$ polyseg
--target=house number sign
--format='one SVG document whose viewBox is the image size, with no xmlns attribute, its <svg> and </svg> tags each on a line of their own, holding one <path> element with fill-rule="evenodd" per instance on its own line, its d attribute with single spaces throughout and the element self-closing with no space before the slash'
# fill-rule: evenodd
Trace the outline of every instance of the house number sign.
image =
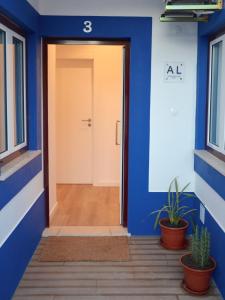
<svg viewBox="0 0 225 300">
<path fill-rule="evenodd" d="M 164 81 L 167 82 L 183 82 L 184 80 L 184 63 L 182 62 L 166 62 L 164 68 Z"/>
<path fill-rule="evenodd" d="M 92 31 L 92 22 L 90 20 L 86 20 L 85 22 L 84 20 L 83 26 L 84 24 L 83 31 L 83 32 L 87 33 L 91 33 Z"/>
</svg>

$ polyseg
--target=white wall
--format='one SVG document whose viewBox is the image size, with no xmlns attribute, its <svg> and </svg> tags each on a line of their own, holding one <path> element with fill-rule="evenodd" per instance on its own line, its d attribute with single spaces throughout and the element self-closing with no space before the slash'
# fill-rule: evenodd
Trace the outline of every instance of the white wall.
<svg viewBox="0 0 225 300">
<path fill-rule="evenodd" d="M 150 153 L 150 191 L 166 191 L 170 179 L 176 175 L 180 175 L 185 182 L 194 180 L 193 167 L 193 158 L 194 124 L 195 100 L 196 67 L 197 33 L 197 24 L 169 23 L 159 23 L 159 17 L 163 9 L 164 3 L 160 0 L 91 0 L 43 0 L 37 1 L 33 0 L 29 0 L 42 14 L 55 15 L 72 15 L 133 16 L 148 16 L 153 17 L 152 58 L 152 80 L 151 85 L 152 89 L 151 100 L 151 129 L 150 140 L 151 144 Z M 175 84 L 171 85 L 163 82 L 163 66 L 166 61 L 181 61 L 185 62 L 186 71 L 184 84 L 178 85 Z M 21 204 L 27 201 L 23 199 L 20 203 L 22 208 L 19 212 L 17 220 L 21 219 L 30 207 L 29 205 L 25 207 Z M 11 218 L 7 205 L 1 212 L 1 218 Z M 29 194 L 29 198 L 35 201 L 36 197 L 35 193 L 32 189 Z M 178 114 L 173 117 L 170 112 L 171 107 L 177 110 Z M 4 240 L 11 231 L 7 229 L 2 236 Z M 171 148 L 174 141 L 176 144 L 176 149 Z M 15 227 L 17 223 L 12 219 Z M 32 187 L 29 184 L 26 188 Z M 17 197 L 14 199 L 17 204 Z M 43 189 L 43 185 L 39 190 Z"/>
<path fill-rule="evenodd" d="M 195 24 L 189 24 L 185 23 L 181 24 L 163 24 L 159 22 L 158 18 L 153 18 L 152 56 L 151 104 L 150 117 L 150 158 L 149 187 L 150 191 L 167 191 L 169 183 L 175 176 L 179 176 L 180 185 L 184 185 L 188 182 L 192 182 L 191 191 L 194 187 L 193 154 L 195 135 L 196 84 L 197 46 L 197 28 Z M 184 65 L 184 81 L 181 83 L 164 82 L 164 66 L 166 62 L 182 62 Z M 156 10 L 156 14 L 159 14 L 160 10 Z"/>
<path fill-rule="evenodd" d="M 57 46 L 57 59 L 93 60 L 93 127 L 93 184 L 100 186 L 110 186 L 119 185 L 120 173 L 120 147 L 115 145 L 115 130 L 116 120 L 121 120 L 121 112 L 122 96 L 123 92 L 122 87 L 122 46 Z M 60 145 L 61 141 L 59 139 L 56 145 Z M 65 161 L 66 157 L 64 152 L 63 156 Z M 56 160 L 60 163 L 60 159 Z M 60 153 L 59 159 L 62 155 Z"/>
<path fill-rule="evenodd" d="M 40 14 L 50 15 L 64 15 L 126 16 L 153 16 L 152 58 L 151 108 L 150 156 L 149 191 L 166 191 L 170 180 L 175 176 L 180 175 L 181 183 L 194 180 L 193 166 L 194 130 L 195 98 L 196 68 L 197 34 L 197 25 L 188 23 L 159 23 L 159 17 L 163 10 L 164 5 L 164 1 L 156 0 L 95 0 L 91 1 L 87 0 L 38 0 Z M 163 82 L 163 73 L 164 63 L 168 61 L 181 61 L 185 63 L 185 82 L 182 84 L 169 84 Z M 171 109 L 175 111 L 175 115 L 171 115 Z"/>
<path fill-rule="evenodd" d="M 49 45 L 48 48 L 48 106 L 49 104 L 48 111 L 48 125 L 49 135 L 48 139 L 49 159 L 49 202 L 50 216 L 53 212 L 57 202 L 56 191 L 56 135 L 55 122 L 56 110 L 55 106 L 56 96 L 56 45 Z"/>
<path fill-rule="evenodd" d="M 193 168 L 193 156 L 195 129 L 196 73 L 197 47 L 197 24 L 191 23 L 160 23 L 159 19 L 164 7 L 163 1 L 155 0 L 97 0 L 93 1 L 85 0 L 67 0 L 63 1 L 57 0 L 39 0 L 39 8 L 41 14 L 60 15 L 93 15 L 97 16 L 101 15 L 108 16 L 153 16 L 152 48 L 152 70 L 151 93 L 150 165 L 149 176 L 149 191 L 167 191 L 169 183 L 173 177 L 179 176 L 181 185 L 187 182 L 192 182 L 191 190 L 193 190 L 194 175 Z M 170 83 L 164 83 L 163 78 L 164 64 L 167 62 L 183 62 L 185 65 L 185 79 L 182 84 Z"/>
<path fill-rule="evenodd" d="M 56 161 L 57 159 L 56 177 L 57 183 L 66 184 L 92 184 L 92 140 L 93 120 L 90 128 L 88 122 L 82 122 L 82 120 L 93 119 L 92 114 L 93 92 L 93 59 L 57 59 L 56 76 L 56 133 Z"/>
<path fill-rule="evenodd" d="M 63 0 L 29 0 L 29 2 L 34 3 L 39 6 L 39 10 L 40 14 L 47 15 L 73 15 L 80 16 L 84 15 L 89 16 L 153 16 L 154 11 L 155 7 L 163 7 L 163 0 L 100 0 Z"/>
</svg>

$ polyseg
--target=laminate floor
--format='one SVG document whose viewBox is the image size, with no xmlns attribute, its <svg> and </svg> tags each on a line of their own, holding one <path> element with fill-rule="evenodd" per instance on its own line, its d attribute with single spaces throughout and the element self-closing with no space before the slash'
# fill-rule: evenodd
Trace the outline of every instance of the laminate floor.
<svg viewBox="0 0 225 300">
<path fill-rule="evenodd" d="M 81 185 L 65 184 L 57 185 L 57 196 L 58 204 L 55 212 L 51 221 L 51 226 L 118 226 L 120 223 L 120 214 L 119 191 L 119 187 L 98 187 L 90 185 Z"/>
</svg>

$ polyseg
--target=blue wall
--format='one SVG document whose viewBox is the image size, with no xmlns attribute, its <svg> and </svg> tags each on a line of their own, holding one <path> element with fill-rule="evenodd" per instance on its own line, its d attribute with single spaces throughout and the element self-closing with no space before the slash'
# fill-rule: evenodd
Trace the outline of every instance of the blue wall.
<svg viewBox="0 0 225 300">
<path fill-rule="evenodd" d="M 196 149 L 205 149 L 206 145 L 207 103 L 208 75 L 208 56 L 209 38 L 220 31 L 221 29 L 225 28 L 225 9 L 220 12 L 217 12 L 211 17 L 209 22 L 204 24 L 199 24 L 198 33 L 198 61 L 197 84 L 197 96 L 196 119 Z M 214 275 L 214 279 L 224 298 L 225 298 L 225 257 L 224 253 L 225 245 L 225 234 L 216 221 L 206 209 L 205 224 L 211 233 L 212 245 L 212 254 L 216 260 L 218 265 Z M 196 173 L 204 179 L 210 187 L 212 187 L 225 201 L 225 177 L 196 155 L 195 158 L 195 162 L 194 166 Z"/>
<path fill-rule="evenodd" d="M 0 0 L 0 10 L 9 16 L 20 25 L 27 32 L 28 44 L 28 95 L 29 149 L 39 149 L 41 144 L 40 119 L 40 82 L 41 78 L 40 74 L 41 36 L 48 37 L 63 37 L 92 38 L 123 39 L 130 40 L 131 44 L 130 97 L 129 147 L 128 212 L 128 229 L 130 233 L 138 235 L 159 234 L 153 228 L 154 218 L 147 217 L 150 212 L 160 207 L 166 201 L 167 193 L 148 193 L 149 143 L 150 94 L 151 64 L 151 46 L 152 24 L 151 18 L 107 17 L 63 17 L 39 16 L 29 5 L 25 0 Z M 6 280 L 0 290 L 0 298 L 9 300 L 40 238 L 41 233 L 45 225 L 45 198 L 43 194 L 18 227 L 0 250 L 0 256 Z M 0 200 L 0 207 L 4 206 L 20 189 L 40 171 L 42 158 L 38 157 L 12 177 L 0 186 L 0 191 L 3 196 Z M 196 146 L 201 149 L 205 142 L 201 140 L 204 124 L 204 114 L 201 109 L 205 102 L 203 93 L 199 87 L 198 118 L 198 134 L 196 138 Z M 83 33 L 83 20 L 92 20 L 93 30 L 90 34 Z M 199 41 L 199 46 L 205 54 L 203 64 L 206 60 L 206 41 L 204 36 L 204 41 Z M 203 69 L 199 62 L 198 72 L 200 82 Z M 21 256 L 20 261 L 16 260 L 19 256 L 14 254 L 16 250 Z M 10 265 L 7 271 L 3 260 Z M 202 59 L 199 53 L 199 61 Z"/>
<path fill-rule="evenodd" d="M 0 249 L 0 276 L 1 280 L 0 289 L 0 300 L 9 300 L 11 299 L 15 289 L 23 275 L 24 271 L 34 252 L 40 240 L 42 232 L 46 226 L 44 215 L 45 215 L 45 198 L 43 194 L 36 202 L 31 209 L 24 218 Z"/>
<path fill-rule="evenodd" d="M 40 54 L 41 36 L 48 37 L 64 37 L 121 39 L 125 39 L 131 41 L 130 89 L 129 134 L 129 156 L 128 227 L 131 234 L 157 234 L 153 230 L 153 219 L 144 221 L 151 210 L 158 208 L 157 201 L 161 202 L 165 200 L 165 194 L 148 193 L 149 134 L 150 93 L 151 47 L 151 18 L 127 18 L 87 17 L 93 22 L 93 32 L 88 35 L 83 32 L 83 21 L 88 18 L 78 17 L 40 17 L 35 12 L 25 1 L 6 1 L 0 0 L 0 10 L 9 16 L 20 25 L 27 32 L 28 60 L 28 80 L 27 84 L 28 90 L 28 121 L 29 149 L 39 149 L 41 144 L 40 107 Z M 15 244 L 19 244 L 17 252 L 21 253 L 23 245 L 24 256 L 22 256 L 21 263 L 17 261 L 16 256 L 9 256 L 10 262 L 7 278 L 12 276 L 10 282 L 1 291 L 0 298 L 7 299 L 13 292 L 39 240 L 45 224 L 44 203 L 44 196 L 40 200 L 39 209 L 37 203 L 0 250 L 1 259 L 9 263 L 6 254 L 6 249 L 12 254 L 15 250 Z M 2 196 L 0 200 L 0 207 L 4 207 L 12 198 L 17 193 L 41 170 L 41 157 L 38 157 L 0 185 Z M 22 242 L 22 237 L 26 237 L 27 243 Z M 33 218 L 33 226 L 28 225 Z"/>
<path fill-rule="evenodd" d="M 211 252 L 212 256 L 214 257 L 217 262 L 217 266 L 216 270 L 214 274 L 214 278 L 217 285 L 225 300 L 225 288 L 224 284 L 225 280 L 225 258 L 224 254 L 225 244 L 225 234 L 216 221 L 210 214 L 210 212 L 206 210 L 205 221 L 205 225 L 208 229 L 211 234 L 212 245 Z M 208 164 L 197 156 L 195 156 L 195 165 L 194 163 L 195 172 L 205 180 L 209 186 L 215 190 L 225 201 L 225 176 L 224 176 L 218 172 Z M 197 207 L 199 210 L 199 208 L 200 201 Z"/>
<path fill-rule="evenodd" d="M 27 75 L 28 127 L 28 138 L 29 142 L 28 147 L 31 150 L 40 149 L 41 143 L 41 116 L 40 112 L 41 106 L 40 96 L 41 92 L 41 78 L 40 67 L 41 55 L 40 48 L 41 42 L 38 25 L 39 23 L 39 14 L 24 0 L 0 0 L 0 11 L 9 17 L 13 21 L 17 23 L 26 32 L 27 38 L 27 56 L 28 60 L 27 67 Z M 0 289 L 0 299 L 5 300 L 10 300 L 39 241 L 43 230 L 46 226 L 45 213 L 45 198 L 44 193 L 37 201 L 0 249 L 0 276 L 1 280 Z M 4 181 L 0 181 L 0 209 L 2 209 L 27 183 L 39 173 L 42 167 L 42 160 L 41 155 L 39 155 L 7 179 Z"/>
<path fill-rule="evenodd" d="M 219 227 L 215 220 L 206 209 L 205 220 L 205 224 L 209 230 L 211 234 L 211 245 L 212 243 L 211 250 L 212 256 L 214 257 L 217 263 L 217 267 L 214 273 L 214 279 L 224 299 L 225 299 L 225 285 L 224 287 L 225 281 L 225 259 L 224 255 L 225 243 L 225 234 L 223 230 Z"/>
<path fill-rule="evenodd" d="M 11 0 L 0 0 L 0 11 L 10 18 L 12 21 L 17 23 L 26 34 L 27 42 L 27 108 L 28 130 L 28 149 L 31 150 L 41 149 L 41 93 L 41 53 L 40 49 L 41 43 L 41 39 L 39 33 L 39 14 L 24 0 L 15 1 Z M 42 168 L 42 161 L 41 156 L 39 156 L 18 171 L 3 182 L 0 181 L 0 210 L 36 175 Z"/>
<path fill-rule="evenodd" d="M 131 47 L 130 76 L 130 100 L 129 123 L 129 154 L 128 203 L 128 229 L 131 234 L 156 234 L 152 226 L 153 220 L 144 222 L 142 221 L 152 209 L 158 208 L 157 201 L 162 202 L 165 198 L 165 194 L 148 193 L 149 144 L 150 92 L 151 49 L 152 23 L 151 18 L 117 17 L 70 17 L 40 16 L 40 32 L 43 37 L 61 37 L 70 38 L 68 37 L 99 39 L 130 39 Z M 90 34 L 83 33 L 83 22 L 89 19 L 92 23 L 93 30 Z"/>
</svg>

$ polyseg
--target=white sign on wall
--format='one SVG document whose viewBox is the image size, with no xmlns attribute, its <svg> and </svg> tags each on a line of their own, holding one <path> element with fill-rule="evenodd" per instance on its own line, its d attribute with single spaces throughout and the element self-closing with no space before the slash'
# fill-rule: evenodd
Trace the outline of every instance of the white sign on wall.
<svg viewBox="0 0 225 300">
<path fill-rule="evenodd" d="M 184 63 L 182 62 L 166 62 L 164 68 L 164 81 L 167 82 L 183 82 L 184 80 Z"/>
</svg>

